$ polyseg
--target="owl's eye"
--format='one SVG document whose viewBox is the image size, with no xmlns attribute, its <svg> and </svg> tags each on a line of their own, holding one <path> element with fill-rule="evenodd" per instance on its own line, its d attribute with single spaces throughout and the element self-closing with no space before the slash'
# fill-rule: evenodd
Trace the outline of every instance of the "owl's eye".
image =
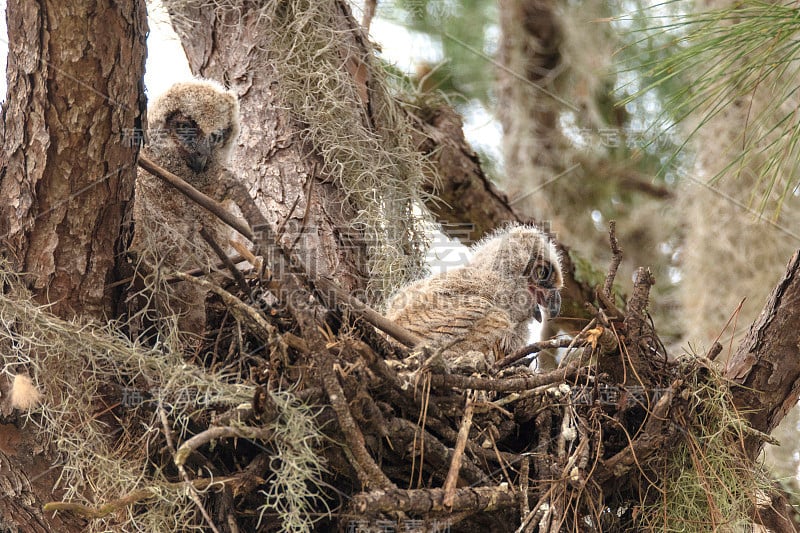
<svg viewBox="0 0 800 533">
<path fill-rule="evenodd" d="M 532 273 L 534 280 L 541 282 L 545 282 L 549 281 L 553 274 L 552 266 L 548 263 L 542 263 L 544 264 L 539 264 L 534 267 Z"/>
<path fill-rule="evenodd" d="M 191 142 L 196 138 L 197 134 L 197 129 L 195 125 L 192 121 L 185 120 L 181 120 L 176 122 L 174 126 L 177 135 L 181 141 L 186 142 Z"/>
</svg>

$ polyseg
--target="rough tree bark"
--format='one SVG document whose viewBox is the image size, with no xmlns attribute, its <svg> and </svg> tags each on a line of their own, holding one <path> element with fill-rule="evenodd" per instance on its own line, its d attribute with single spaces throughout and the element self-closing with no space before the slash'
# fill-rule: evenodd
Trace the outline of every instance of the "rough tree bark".
<svg viewBox="0 0 800 533">
<path fill-rule="evenodd" d="M 769 434 L 797 402 L 800 392 L 800 331 L 797 326 L 800 322 L 800 250 L 792 256 L 783 277 L 773 291 L 755 323 L 751 327 L 726 367 L 726 376 L 741 386 L 733 389 L 734 398 L 740 411 L 755 430 Z M 758 453 L 760 439 L 754 437 L 749 442 L 749 451 L 753 457 Z"/>
<path fill-rule="evenodd" d="M 800 334 L 797 326 L 800 321 L 800 250 L 790 260 L 784 275 L 772 292 L 765 306 L 734 354 L 726 365 L 726 377 L 739 386 L 732 387 L 733 400 L 739 411 L 754 429 L 765 434 L 770 434 L 792 408 L 796 407 L 800 391 Z M 795 522 L 796 512 L 779 489 L 771 495 L 767 505 L 755 509 L 755 520 L 775 531 L 796 531 L 800 529 Z M 763 439 L 756 435 L 749 435 L 745 441 L 746 448 L 751 457 L 755 458 L 761 450 Z"/>
<path fill-rule="evenodd" d="M 115 262 L 115 246 L 126 204 L 130 198 L 135 171 L 136 148 L 130 141 L 143 122 L 143 80 L 147 18 L 143 3 L 132 0 L 119 3 L 96 1 L 69 2 L 31 1 L 8 3 L 7 17 L 9 34 L 8 95 L 3 111 L 0 199 L 0 232 L 3 236 L 4 251 L 18 271 L 27 273 L 30 286 L 40 301 L 53 304 L 52 311 L 62 316 L 87 315 L 98 317 L 112 310 L 112 295 L 104 291 Z"/>
<path fill-rule="evenodd" d="M 3 255 L 18 272 L 25 272 L 28 285 L 39 302 L 53 304 L 51 310 L 65 319 L 77 316 L 99 318 L 113 310 L 113 296 L 105 287 L 113 274 L 116 246 L 125 209 L 132 192 L 137 147 L 129 141 L 143 121 L 143 79 L 147 25 L 144 3 L 138 0 L 61 2 L 28 0 L 8 3 L 6 15 L 9 49 L 7 68 L 8 93 L 2 110 L 3 120 L 0 130 L 0 228 Z M 83 531 L 85 525 L 70 515 L 44 515 L 41 503 L 58 497 L 52 491 L 59 469 L 46 457 L 33 432 L 8 424 L 0 427 L 0 529 L 26 532 Z"/>
</svg>

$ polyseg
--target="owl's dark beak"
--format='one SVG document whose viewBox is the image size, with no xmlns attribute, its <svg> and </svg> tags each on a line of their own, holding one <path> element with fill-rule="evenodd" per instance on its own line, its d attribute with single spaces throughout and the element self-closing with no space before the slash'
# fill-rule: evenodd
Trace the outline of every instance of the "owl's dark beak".
<svg viewBox="0 0 800 533">
<path fill-rule="evenodd" d="M 189 156 L 187 163 L 192 170 L 196 172 L 200 172 L 204 170 L 207 164 L 208 157 L 197 154 L 192 154 L 194 155 Z"/>
<path fill-rule="evenodd" d="M 211 146 L 208 138 L 198 140 L 196 147 L 196 151 L 189 154 L 187 158 L 187 163 L 191 169 L 197 172 L 202 172 L 207 166 L 211 150 Z"/>
<path fill-rule="evenodd" d="M 549 318 L 553 318 L 559 315 L 561 306 L 561 297 L 559 291 L 556 289 L 548 289 L 536 288 L 536 300 L 538 305 L 536 305 L 533 311 L 533 318 L 541 323 L 542 321 L 542 316 L 540 306 L 546 309 L 548 319 Z"/>
</svg>

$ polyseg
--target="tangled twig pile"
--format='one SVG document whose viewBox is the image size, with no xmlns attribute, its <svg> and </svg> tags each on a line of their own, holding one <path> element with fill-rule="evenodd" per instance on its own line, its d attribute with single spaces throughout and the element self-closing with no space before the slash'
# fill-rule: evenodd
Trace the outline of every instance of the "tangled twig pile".
<svg viewBox="0 0 800 533">
<path fill-rule="evenodd" d="M 623 312 L 611 291 L 620 253 L 612 231 L 613 261 L 606 284 L 598 290 L 594 317 L 577 336 L 539 342 L 499 361 L 493 377 L 438 374 L 423 366 L 409 386 L 386 361 L 406 359 L 408 352 L 389 343 L 375 328 L 411 347 L 417 340 L 324 279 L 311 279 L 292 254 L 280 248 L 251 199 L 232 182 L 231 192 L 254 230 L 229 216 L 226 222 L 259 246 L 264 266 L 223 286 L 184 274 L 176 274 L 211 291 L 212 320 L 220 327 L 208 334 L 191 362 L 157 345 L 149 349 L 121 338 L 115 331 L 44 320 L 45 313 L 6 294 L 3 305 L 4 338 L 20 352 L 72 353 L 69 365 L 77 369 L 68 378 L 82 386 L 64 384 L 44 362 L 34 372 L 51 398 L 57 390 L 63 399 L 43 408 L 45 416 L 31 415 L 64 453 L 66 501 L 49 503 L 46 510 L 70 511 L 90 519 L 93 528 L 142 527 L 157 531 L 211 528 L 215 531 L 309 530 L 315 527 L 420 529 L 531 531 L 613 531 L 666 526 L 678 519 L 687 531 L 731 527 L 745 521 L 764 480 L 741 450 L 747 428 L 732 409 L 728 392 L 706 357 L 669 360 L 646 312 L 652 275 L 640 268 Z M 527 357 L 546 347 L 564 349 L 562 367 L 546 373 L 529 369 Z M 226 220 L 224 209 L 145 160 L 141 163 Z M 41 335 L 44 330 L 62 342 L 36 343 L 24 334 L 23 319 Z M 133 409 L 119 398 L 134 388 L 141 397 Z M 87 345 L 92 367 L 75 347 Z M 101 426 L 121 428 L 110 436 Z"/>
</svg>

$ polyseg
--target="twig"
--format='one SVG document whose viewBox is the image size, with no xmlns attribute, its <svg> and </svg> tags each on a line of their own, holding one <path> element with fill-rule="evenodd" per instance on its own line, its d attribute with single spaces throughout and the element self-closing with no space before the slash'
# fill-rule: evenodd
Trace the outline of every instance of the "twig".
<svg viewBox="0 0 800 533">
<path fill-rule="evenodd" d="M 625 346 L 631 362 L 631 366 L 634 371 L 640 367 L 639 348 L 639 341 L 645 328 L 648 327 L 646 320 L 646 311 L 649 301 L 649 292 L 655 280 L 650 270 L 644 267 L 639 267 L 636 272 L 633 289 L 627 305 L 628 312 L 624 320 L 626 336 Z"/>
<path fill-rule="evenodd" d="M 529 515 L 517 531 L 520 532 L 534 532 L 532 531 L 544 532 L 549 531 L 549 512 L 553 504 L 554 496 L 554 492 L 556 488 L 556 484 L 550 484 L 549 489 L 542 494 Z"/>
<path fill-rule="evenodd" d="M 746 300 L 746 298 L 742 298 L 739 303 L 737 307 L 729 317 L 725 325 L 714 340 L 714 343 L 718 343 L 720 340 L 723 334 L 733 322 L 733 330 L 730 337 L 729 354 L 732 354 L 732 346 L 736 331 L 739 316 Z"/>
<path fill-rule="evenodd" d="M 234 496 L 251 493 L 257 487 L 264 483 L 264 479 L 256 473 L 268 469 L 270 458 L 265 454 L 260 454 L 249 464 L 245 470 L 234 476 L 195 479 L 190 481 L 189 486 L 185 481 L 164 483 L 164 485 L 135 490 L 117 499 L 95 507 L 73 502 L 54 501 L 46 503 L 43 507 L 44 512 L 66 511 L 88 519 L 95 519 L 102 518 L 130 506 L 159 496 L 162 486 L 180 490 L 190 486 L 199 491 L 205 491 L 214 485 L 229 486 L 233 488 Z"/>
<path fill-rule="evenodd" d="M 499 465 L 504 477 L 509 485 L 513 487 L 513 482 L 505 465 L 511 466 L 510 463 L 503 461 L 502 457 L 500 456 L 500 452 L 497 446 L 494 434 L 490 428 L 487 432 L 488 437 L 491 442 L 491 446 L 492 450 L 495 454 Z M 509 413 L 509 418 L 513 418 L 513 414 Z"/>
<path fill-rule="evenodd" d="M 314 176 L 317 175 L 317 165 L 316 161 L 313 165 L 312 171 L 308 175 L 308 186 L 305 191 L 306 203 L 300 228 L 293 242 L 288 247 L 289 250 L 293 250 L 306 228 L 308 223 L 312 202 L 312 194 L 314 181 Z"/>
<path fill-rule="evenodd" d="M 420 488 L 423 484 L 423 465 L 425 458 L 425 447 L 426 441 L 424 437 L 426 426 L 428 411 L 430 404 L 430 372 L 418 373 L 417 378 L 421 378 L 422 383 L 421 392 L 419 395 L 420 400 L 419 413 L 417 423 L 418 430 L 415 433 L 412 450 L 411 481 L 409 488 L 413 487 L 413 483 L 415 468 L 415 461 L 418 454 L 420 459 L 417 484 Z M 418 382 L 414 387 L 416 397 L 416 391 L 420 388 Z M 417 445 L 418 441 L 416 437 L 419 433 L 419 451 L 417 451 Z"/>
<path fill-rule="evenodd" d="M 625 321 L 632 316 L 636 317 L 643 321 L 645 313 L 649 300 L 649 293 L 650 289 L 655 282 L 655 280 L 650 270 L 644 267 L 639 267 L 636 272 L 634 280 L 634 284 L 632 293 L 628 302 L 628 316 Z"/>
<path fill-rule="evenodd" d="M 242 273 L 230 259 L 218 243 L 213 238 L 204 227 L 200 227 L 199 232 L 200 235 L 218 256 L 223 264 L 228 270 L 236 281 L 241 291 L 245 294 L 250 294 L 250 289 L 244 276 Z"/>
<path fill-rule="evenodd" d="M 459 473 L 466 443 L 472 423 L 474 408 L 474 403 L 477 397 L 475 391 L 470 391 L 467 396 L 465 409 L 449 469 L 444 485 L 444 507 L 449 510 L 452 509 L 455 493 L 456 484 L 459 477 Z"/>
<path fill-rule="evenodd" d="M 542 386 L 548 384 L 562 382 L 576 374 L 579 368 L 579 361 L 575 360 L 569 363 L 564 367 L 545 373 L 522 377 L 503 379 L 485 378 L 457 375 L 431 374 L 431 385 L 435 388 L 449 388 L 488 390 L 498 392 L 518 392 Z"/>
<path fill-rule="evenodd" d="M 136 503 L 156 497 L 159 494 L 157 488 L 147 488 L 133 491 L 120 498 L 96 507 L 91 507 L 83 504 L 71 502 L 48 502 L 43 507 L 44 512 L 66 511 L 86 518 L 93 519 L 102 518 L 110 514 Z"/>
<path fill-rule="evenodd" d="M 598 299 L 602 305 L 602 307 L 613 315 L 613 316 L 609 318 L 615 318 L 619 319 L 625 316 L 623 312 L 619 310 L 615 303 L 613 295 L 607 294 L 602 290 L 597 290 L 596 292 Z M 602 310 L 598 310 L 599 313 Z"/>
<path fill-rule="evenodd" d="M 301 195 L 298 194 L 295 199 L 285 218 L 280 222 L 275 231 L 276 236 L 280 238 L 283 236 L 285 227 L 288 222 L 291 218 L 299 202 Z"/>
<path fill-rule="evenodd" d="M 534 512 L 529 512 L 524 518 L 520 526 L 515 533 L 526 533 L 530 531 L 535 531 L 538 526 L 538 522 L 544 513 L 546 508 L 544 505 L 539 505 Z"/>
<path fill-rule="evenodd" d="M 138 165 L 148 172 L 163 180 L 199 205 L 211 212 L 221 220 L 252 242 L 255 238 L 252 229 L 236 217 L 220 204 L 195 188 L 179 177 L 156 164 L 146 156 L 140 153 L 138 160 Z"/>
<path fill-rule="evenodd" d="M 578 416 L 576 426 L 578 433 L 578 439 L 582 448 L 577 465 L 581 471 L 585 471 L 588 466 L 590 458 L 590 454 L 589 437 L 587 433 L 588 424 L 583 416 Z"/>
<path fill-rule="evenodd" d="M 228 487 L 224 487 L 222 493 L 222 502 L 226 520 L 230 533 L 242 533 L 236 520 L 236 516 L 234 510 L 234 500 L 231 491 Z"/>
<path fill-rule="evenodd" d="M 211 530 L 215 533 L 220 533 L 208 512 L 205 508 L 202 501 L 199 496 L 198 492 L 194 487 L 188 474 L 182 464 L 176 464 L 179 472 L 181 476 L 190 488 L 189 492 L 190 496 L 197 506 Z M 172 437 L 172 431 L 165 411 L 159 403 L 157 410 L 162 423 L 164 434 L 169 448 L 172 452 L 173 456 L 177 456 L 176 449 Z"/>
<path fill-rule="evenodd" d="M 723 351 L 723 346 L 719 342 L 715 342 L 708 351 L 706 355 L 707 358 L 712 361 L 716 359 L 716 357 Z"/>
<path fill-rule="evenodd" d="M 230 244 L 238 253 L 238 255 L 231 259 L 235 263 L 241 262 L 243 260 L 250 263 L 256 271 L 259 271 L 261 267 L 261 260 L 253 254 L 244 244 L 236 240 L 231 240 Z"/>
<path fill-rule="evenodd" d="M 214 440 L 238 437 L 256 440 L 268 440 L 272 437 L 273 432 L 270 428 L 248 427 L 239 427 L 226 426 L 222 427 L 212 427 L 200 433 L 185 441 L 178 449 L 175 454 L 174 461 L 177 466 L 182 466 L 191 453 L 200 447 Z"/>
<path fill-rule="evenodd" d="M 527 516 L 530 510 L 529 505 L 528 491 L 529 489 L 529 479 L 530 459 L 528 455 L 524 455 L 521 460 L 520 475 L 520 516 L 523 517 Z"/>
<path fill-rule="evenodd" d="M 622 249 L 619 248 L 616 232 L 616 221 L 611 220 L 609 224 L 610 228 L 609 233 L 609 237 L 612 254 L 612 259 L 603 289 L 603 294 L 613 301 L 611 294 L 613 287 L 614 280 L 622 258 Z"/>
<path fill-rule="evenodd" d="M 415 347 L 423 343 L 422 339 L 416 335 L 402 327 L 387 319 L 364 303 L 349 294 L 336 284 L 328 279 L 323 278 L 319 278 L 314 281 L 317 286 L 323 289 L 325 293 L 331 296 L 337 301 L 345 305 L 357 315 L 362 318 L 383 332 L 388 334 L 406 346 L 411 347 Z"/>
<path fill-rule="evenodd" d="M 498 370 L 509 366 L 521 359 L 545 349 L 565 348 L 570 346 L 573 341 L 571 337 L 556 337 L 558 338 L 535 342 L 524 347 L 498 361 L 496 364 Z"/>
<path fill-rule="evenodd" d="M 456 512 L 465 511 L 488 512 L 511 507 L 515 505 L 517 500 L 516 495 L 511 487 L 504 485 L 498 486 L 457 488 L 454 493 L 451 509 L 446 509 L 444 505 L 445 489 L 426 489 L 406 490 L 396 489 L 388 491 L 382 490 L 358 494 L 353 497 L 353 508 L 358 515 L 386 512 L 400 512 L 423 515 L 432 512 L 440 512 L 449 511 Z"/>
</svg>

